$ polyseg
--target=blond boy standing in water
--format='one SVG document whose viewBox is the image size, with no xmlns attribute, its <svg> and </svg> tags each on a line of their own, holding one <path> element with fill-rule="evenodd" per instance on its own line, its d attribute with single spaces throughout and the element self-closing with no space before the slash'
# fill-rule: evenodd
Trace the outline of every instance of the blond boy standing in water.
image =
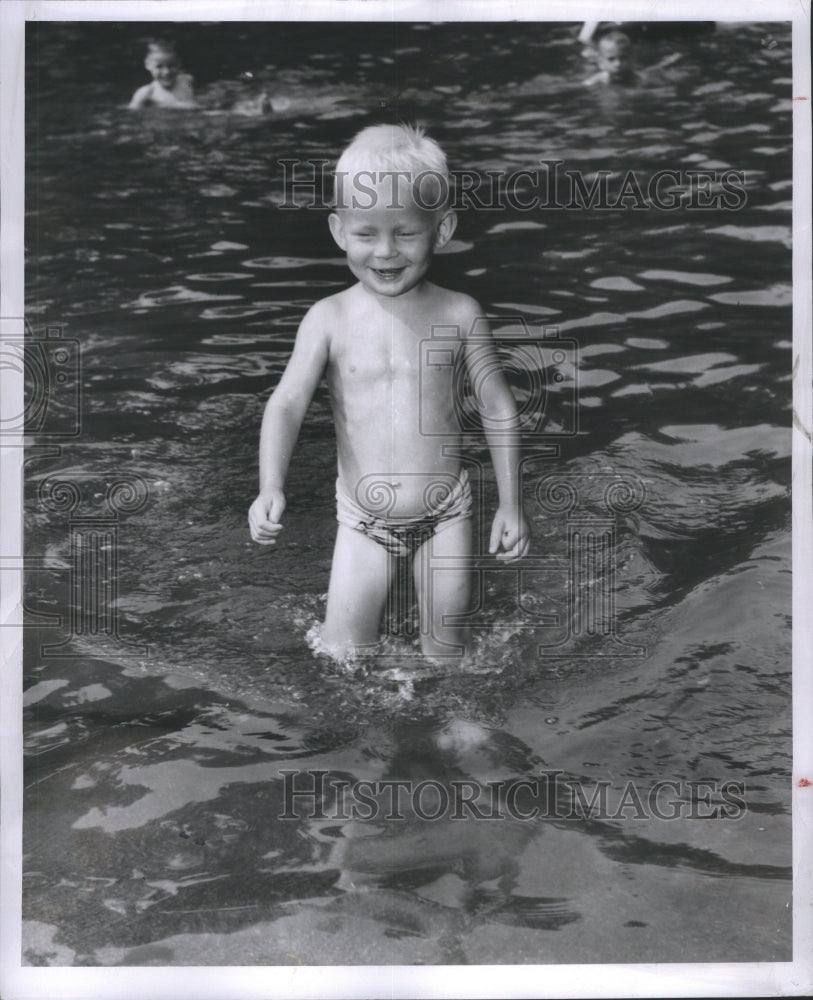
<svg viewBox="0 0 813 1000">
<path fill-rule="evenodd" d="M 454 619 L 469 611 L 472 542 L 468 477 L 460 462 L 459 381 L 453 374 L 460 365 L 467 366 L 496 473 L 500 501 L 491 530 L 490 552 L 509 562 L 526 553 L 530 537 L 521 506 L 516 408 L 479 305 L 470 297 L 433 285 L 426 277 L 434 253 L 450 242 L 457 220 L 448 202 L 449 178 L 444 154 L 434 141 L 411 127 L 381 125 L 363 130 L 343 154 L 336 167 L 336 201 L 329 228 L 358 283 L 313 305 L 302 321 L 288 366 L 265 408 L 260 441 L 260 493 L 248 512 L 252 539 L 270 546 L 277 540 L 286 503 L 283 489 L 288 465 L 305 413 L 321 376 L 326 373 L 335 423 L 338 455 L 337 508 L 338 529 L 321 644 L 339 658 L 378 642 L 381 619 L 396 560 L 411 556 L 420 614 L 422 651 L 429 656 L 462 655 L 467 649 L 467 631 Z M 443 342 L 444 364 L 427 363 L 426 342 L 438 326 L 457 333 Z"/>
<path fill-rule="evenodd" d="M 129 109 L 138 109 L 149 106 L 176 108 L 192 108 L 196 107 L 193 89 L 193 80 L 191 76 L 182 72 L 177 54 L 172 46 L 166 42 L 150 42 L 145 60 L 145 66 L 152 76 L 153 81 L 137 90 L 130 101 Z"/>
</svg>

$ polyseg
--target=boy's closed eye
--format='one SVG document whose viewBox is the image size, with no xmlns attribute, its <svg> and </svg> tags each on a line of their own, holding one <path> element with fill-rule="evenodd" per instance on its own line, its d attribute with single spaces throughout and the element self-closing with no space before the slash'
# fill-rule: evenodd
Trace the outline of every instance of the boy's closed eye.
<svg viewBox="0 0 813 1000">
<path fill-rule="evenodd" d="M 376 234 L 367 232 L 357 232 L 351 234 L 356 239 L 364 241 L 369 241 L 376 238 Z M 397 232 L 395 235 L 395 239 L 400 240 L 407 240 L 414 239 L 419 235 L 414 232 Z"/>
</svg>

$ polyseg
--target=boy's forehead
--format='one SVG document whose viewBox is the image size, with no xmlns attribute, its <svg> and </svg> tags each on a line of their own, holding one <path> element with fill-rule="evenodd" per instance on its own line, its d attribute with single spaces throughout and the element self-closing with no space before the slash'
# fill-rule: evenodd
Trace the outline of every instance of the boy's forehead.
<svg viewBox="0 0 813 1000">
<path fill-rule="evenodd" d="M 626 52 L 630 44 L 628 38 L 622 37 L 606 37 L 599 42 L 599 49 L 605 52 L 615 52 L 622 54 Z"/>
<path fill-rule="evenodd" d="M 364 170 L 345 175 L 337 174 L 336 195 L 336 210 L 343 212 L 370 212 L 379 210 L 393 216 L 399 213 L 427 215 L 438 209 L 448 196 L 448 184 L 444 187 L 429 171 L 417 176 L 411 172 L 391 170 Z"/>
<path fill-rule="evenodd" d="M 346 223 L 397 225 L 403 221 L 418 222 L 430 221 L 435 213 L 418 205 L 412 200 L 396 203 L 391 201 L 389 197 L 384 197 L 372 202 L 369 196 L 358 194 L 355 203 L 352 198 L 346 204 L 338 204 L 335 210 Z"/>
</svg>

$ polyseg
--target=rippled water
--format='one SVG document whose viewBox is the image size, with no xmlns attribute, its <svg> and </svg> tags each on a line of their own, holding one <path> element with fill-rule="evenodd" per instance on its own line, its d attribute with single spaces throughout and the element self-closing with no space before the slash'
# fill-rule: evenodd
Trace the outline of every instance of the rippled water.
<svg viewBox="0 0 813 1000">
<path fill-rule="evenodd" d="M 81 348 L 81 435 L 28 451 L 27 546 L 43 567 L 29 574 L 26 661 L 25 962 L 56 965 L 500 963 L 787 960 L 790 956 L 790 37 L 780 24 L 636 44 L 642 69 L 676 50 L 682 58 L 635 89 L 585 91 L 571 25 L 320 25 L 178 25 L 179 47 L 203 97 L 200 112 L 125 114 L 123 107 L 139 83 L 143 25 L 41 24 L 28 27 L 26 236 L 29 319 L 39 333 L 56 325 Z M 463 211 L 451 253 L 437 259 L 436 280 L 475 295 L 492 318 L 521 405 L 545 377 L 547 437 L 526 441 L 525 493 L 535 546 L 521 576 L 478 561 L 484 605 L 476 621 L 477 665 L 464 675 L 430 670 L 415 657 L 408 609 L 400 609 L 380 657 L 344 671 L 310 652 L 306 636 L 322 615 L 334 530 L 335 453 L 326 389 L 317 391 L 292 464 L 285 541 L 272 553 L 249 543 L 244 514 L 255 493 L 258 422 L 307 306 L 349 281 L 320 210 L 280 210 L 287 193 L 279 159 L 333 158 L 363 124 L 392 116 L 421 117 L 460 171 L 537 169 L 541 158 L 618 184 L 631 169 L 642 185 L 661 170 L 743 171 L 747 199 L 740 209 Z M 326 792 L 324 815 L 284 819 L 285 770 L 326 771 L 332 780 L 468 781 L 483 789 L 554 772 L 588 792 L 604 781 L 611 797 L 672 781 L 681 819 L 635 818 L 638 809 L 590 818 L 556 812 L 533 819 L 423 821 L 411 802 L 402 820 L 343 818 Z M 90 632 L 57 649 L 67 634 L 41 618 L 76 606 L 73 539 L 80 517 L 104 518 L 110 483 L 144 483 L 144 506 L 117 514 L 114 606 L 119 637 Z M 613 531 L 612 546 L 589 565 L 572 564 L 567 511 L 538 486 L 548 475 L 576 490 L 579 516 Z M 539 343 L 543 324 L 577 345 L 544 374 L 522 361 L 523 320 Z M 610 601 L 613 635 L 577 634 L 569 594 L 579 589 Z M 740 818 L 706 819 L 695 781 L 712 783 L 714 804 L 725 781 L 745 784 Z M 265 86 L 278 101 L 272 117 L 251 117 L 230 110 Z M 623 481 L 636 497 L 607 516 L 606 489 Z M 486 473 L 478 530 L 487 531 L 495 484 Z M 56 480 L 77 484 L 78 507 L 59 506 Z M 488 459 L 481 440 L 470 435 L 471 463 Z M 50 413 L 65 417 L 73 397 L 56 397 Z"/>
</svg>

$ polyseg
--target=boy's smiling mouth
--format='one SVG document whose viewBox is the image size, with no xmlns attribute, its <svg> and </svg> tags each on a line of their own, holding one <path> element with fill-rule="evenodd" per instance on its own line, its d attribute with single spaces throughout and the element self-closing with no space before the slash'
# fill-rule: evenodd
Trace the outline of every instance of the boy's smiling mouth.
<svg viewBox="0 0 813 1000">
<path fill-rule="evenodd" d="M 404 266 L 394 268 L 379 268 L 373 267 L 372 270 L 380 277 L 385 280 L 394 280 L 402 274 L 406 268 Z"/>
</svg>

